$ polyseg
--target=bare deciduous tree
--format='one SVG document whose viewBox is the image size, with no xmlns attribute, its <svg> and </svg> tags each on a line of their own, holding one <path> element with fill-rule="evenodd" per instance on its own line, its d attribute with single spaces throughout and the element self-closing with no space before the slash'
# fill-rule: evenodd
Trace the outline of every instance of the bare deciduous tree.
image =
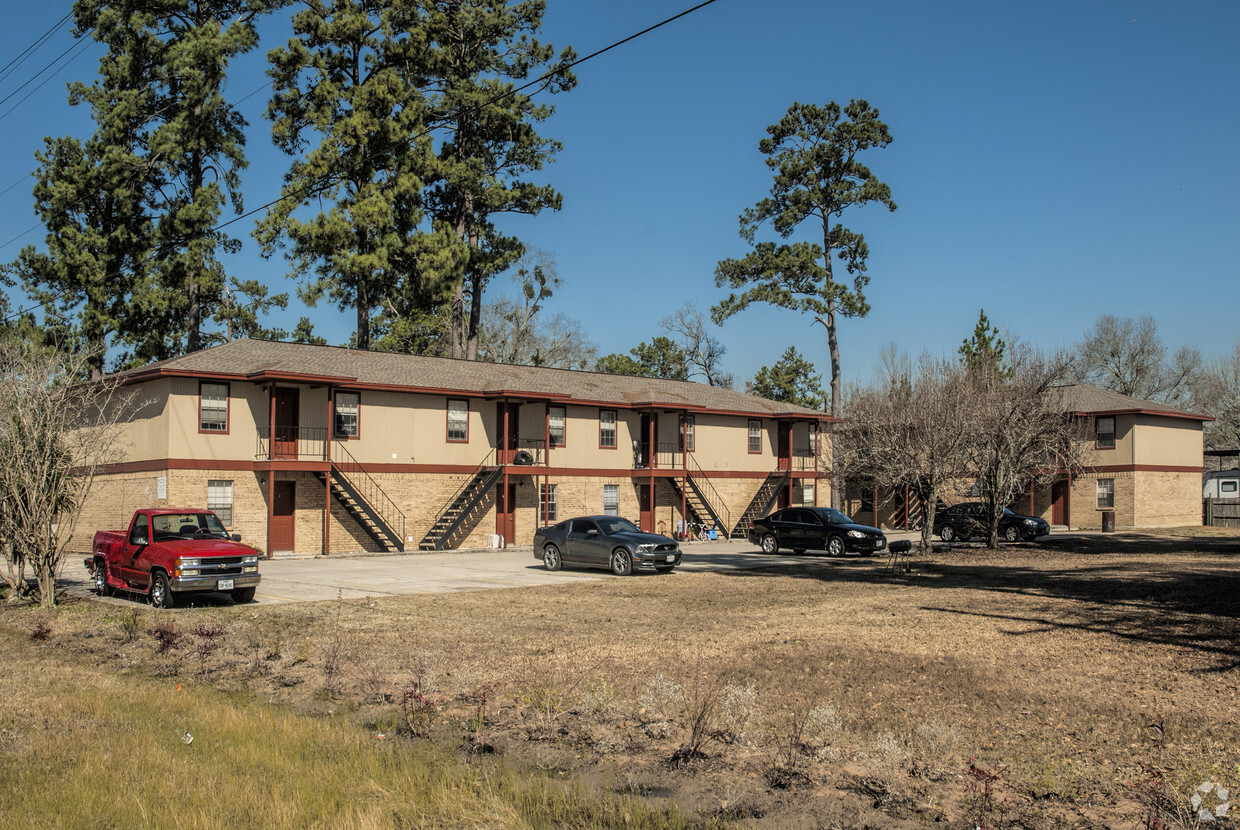
<svg viewBox="0 0 1240 830">
<path fill-rule="evenodd" d="M 969 447 L 976 425 L 974 407 L 976 395 L 965 368 L 960 363 L 923 354 L 914 368 L 911 361 L 892 347 L 883 352 L 878 388 L 852 390 L 844 406 L 845 422 L 836 433 L 840 437 L 836 458 L 848 480 L 867 479 L 888 483 L 907 483 L 917 487 L 923 498 L 921 549 L 929 548 L 934 507 L 947 486 L 968 476 Z"/>
<path fill-rule="evenodd" d="M 999 522 L 1003 509 L 1035 484 L 1047 484 L 1063 473 L 1074 475 L 1083 469 L 1088 424 L 1067 415 L 1069 409 L 1058 388 L 1070 376 L 1071 356 L 1064 354 L 1046 356 L 1019 343 L 1011 348 L 1010 375 L 1005 382 L 975 391 L 972 405 L 975 428 L 969 444 L 969 465 L 975 476 L 978 494 L 989 506 L 990 524 L 988 538 L 989 548 L 998 547 Z"/>
<path fill-rule="evenodd" d="M 1100 317 L 1076 348 L 1078 379 L 1132 397 L 1172 404 L 1184 401 L 1201 366 L 1201 355 L 1197 350 L 1183 347 L 1168 358 L 1167 349 L 1157 331 L 1157 323 L 1152 316 L 1122 319 L 1108 314 Z"/>
<path fill-rule="evenodd" d="M 1238 338 L 1230 355 L 1223 356 L 1205 365 L 1193 384 L 1193 401 L 1196 408 L 1214 417 L 1214 421 L 1205 423 L 1205 442 L 1208 449 L 1219 450 L 1240 450 L 1240 340 Z"/>
<path fill-rule="evenodd" d="M 662 328 L 676 339 L 690 368 L 689 377 L 702 376 L 708 385 L 730 389 L 734 388 L 735 380 L 733 374 L 722 371 L 721 362 L 727 348 L 716 338 L 709 334 L 706 321 L 692 303 L 687 302 L 679 310 L 661 321 Z"/>
<path fill-rule="evenodd" d="M 0 339 L 0 446 L 0 541 L 10 602 L 25 595 L 27 571 L 35 578 L 41 606 L 54 606 L 56 581 L 88 492 L 100 467 L 112 459 L 119 432 L 118 420 L 133 406 L 134 393 L 123 391 L 115 378 L 78 383 L 101 357 L 96 351 L 50 352 L 18 339 Z"/>
</svg>

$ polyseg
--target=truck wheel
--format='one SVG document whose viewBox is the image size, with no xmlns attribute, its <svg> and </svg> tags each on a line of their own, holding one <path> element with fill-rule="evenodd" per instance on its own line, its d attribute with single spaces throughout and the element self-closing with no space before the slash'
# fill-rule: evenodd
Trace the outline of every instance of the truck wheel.
<svg viewBox="0 0 1240 830">
<path fill-rule="evenodd" d="M 234 603 L 239 604 L 253 602 L 256 591 L 256 586 L 249 586 L 235 589 L 231 592 L 231 596 Z"/>
<path fill-rule="evenodd" d="M 161 571 L 155 571 L 152 577 L 150 589 L 150 603 L 157 608 L 175 608 L 175 598 L 167 575 Z"/>
<path fill-rule="evenodd" d="M 93 576 L 94 587 L 100 598 L 112 595 L 112 590 L 107 580 L 107 569 L 106 560 L 98 559 L 94 561 Z"/>
</svg>

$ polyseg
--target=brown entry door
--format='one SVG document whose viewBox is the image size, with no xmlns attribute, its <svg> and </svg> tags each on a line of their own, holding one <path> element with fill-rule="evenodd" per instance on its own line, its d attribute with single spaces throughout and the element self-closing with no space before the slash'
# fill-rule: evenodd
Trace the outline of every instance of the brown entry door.
<svg viewBox="0 0 1240 830">
<path fill-rule="evenodd" d="M 1068 498 L 1069 484 L 1067 480 L 1054 481 L 1052 488 L 1052 525 L 1066 526 L 1069 522 L 1068 511 Z"/>
<path fill-rule="evenodd" d="M 278 388 L 274 391 L 272 402 L 274 413 L 273 458 L 284 459 L 296 459 L 298 455 L 299 390 L 290 388 Z"/>
<path fill-rule="evenodd" d="M 290 552 L 295 550 L 294 520 L 295 514 L 295 481 L 274 481 L 273 486 L 273 514 L 269 530 L 269 551 L 272 555 L 277 552 Z"/>
<path fill-rule="evenodd" d="M 497 507 L 497 525 L 496 530 L 497 534 L 503 537 L 505 546 L 514 544 L 516 539 L 515 514 L 517 483 L 508 483 L 507 489 L 502 486 L 498 489 L 499 501 Z"/>
<path fill-rule="evenodd" d="M 637 486 L 637 492 L 639 504 L 639 525 L 641 529 L 646 532 L 654 532 L 654 519 L 652 509 L 653 499 L 650 497 L 654 486 L 650 484 L 639 483 Z"/>
</svg>

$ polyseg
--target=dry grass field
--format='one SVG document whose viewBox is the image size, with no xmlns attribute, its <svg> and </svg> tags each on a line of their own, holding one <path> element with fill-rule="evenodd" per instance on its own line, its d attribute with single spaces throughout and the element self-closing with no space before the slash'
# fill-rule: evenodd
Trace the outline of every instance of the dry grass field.
<svg viewBox="0 0 1240 830">
<path fill-rule="evenodd" d="M 724 573 L 614 578 L 576 585 L 280 606 L 165 610 L 69 601 L 55 614 L 11 607 L 0 612 L 7 664 L 0 682 L 0 766 L 34 765 L 56 730 L 55 696 L 92 696 L 118 676 L 171 697 L 177 687 L 336 726 L 376 744 L 428 749 L 468 765 L 499 765 L 531 780 L 567 781 L 589 798 L 620 798 L 662 817 L 644 826 L 792 828 L 1053 828 L 1230 827 L 1235 816 L 1208 819 L 1221 790 L 1194 795 L 1201 784 L 1216 783 L 1240 800 L 1240 535 L 1205 531 L 1155 536 L 1128 534 L 1006 548 L 993 555 L 970 545 L 915 560 L 911 572 L 892 573 L 883 559 L 805 557 L 799 566 Z M 472 814 L 417 820 L 382 810 L 367 822 L 319 819 L 321 826 L 507 826 Z M 524 818 L 522 826 L 636 826 L 635 812 L 586 819 Z M 37 782 L 0 773 L 0 788 Z M 71 778 L 79 763 L 70 756 L 59 773 Z M 205 736 L 214 728 L 207 720 L 192 727 Z M 250 826 L 236 821 L 191 826 Z"/>
</svg>

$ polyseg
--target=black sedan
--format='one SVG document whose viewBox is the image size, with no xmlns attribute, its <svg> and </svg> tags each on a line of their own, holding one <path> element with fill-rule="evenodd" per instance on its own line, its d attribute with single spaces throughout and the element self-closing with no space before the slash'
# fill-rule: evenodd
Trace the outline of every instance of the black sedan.
<svg viewBox="0 0 1240 830">
<path fill-rule="evenodd" d="M 764 518 L 755 520 L 748 534 L 749 542 L 760 546 L 764 553 L 774 554 L 781 548 L 790 548 L 798 554 L 807 550 L 825 550 L 830 556 L 840 556 L 849 550 L 867 556 L 884 549 L 887 543 L 886 537 L 879 529 L 856 523 L 845 514 L 832 508 L 814 507 L 792 507 L 776 511 Z"/>
<path fill-rule="evenodd" d="M 617 575 L 628 575 L 636 568 L 648 567 L 660 572 L 670 572 L 681 560 L 681 552 L 676 541 L 667 536 L 643 532 L 629 520 L 617 516 L 597 515 L 570 519 L 538 530 L 534 537 L 534 554 L 547 570 L 556 571 L 562 566 L 577 566 L 609 569 Z"/>
<path fill-rule="evenodd" d="M 936 511 L 932 530 L 945 542 L 977 536 L 986 536 L 989 531 L 987 504 L 979 502 L 966 502 Z M 999 522 L 999 536 L 1007 542 L 1030 541 L 1050 533 L 1050 524 L 1044 519 L 1016 514 L 1005 508 Z"/>
</svg>

